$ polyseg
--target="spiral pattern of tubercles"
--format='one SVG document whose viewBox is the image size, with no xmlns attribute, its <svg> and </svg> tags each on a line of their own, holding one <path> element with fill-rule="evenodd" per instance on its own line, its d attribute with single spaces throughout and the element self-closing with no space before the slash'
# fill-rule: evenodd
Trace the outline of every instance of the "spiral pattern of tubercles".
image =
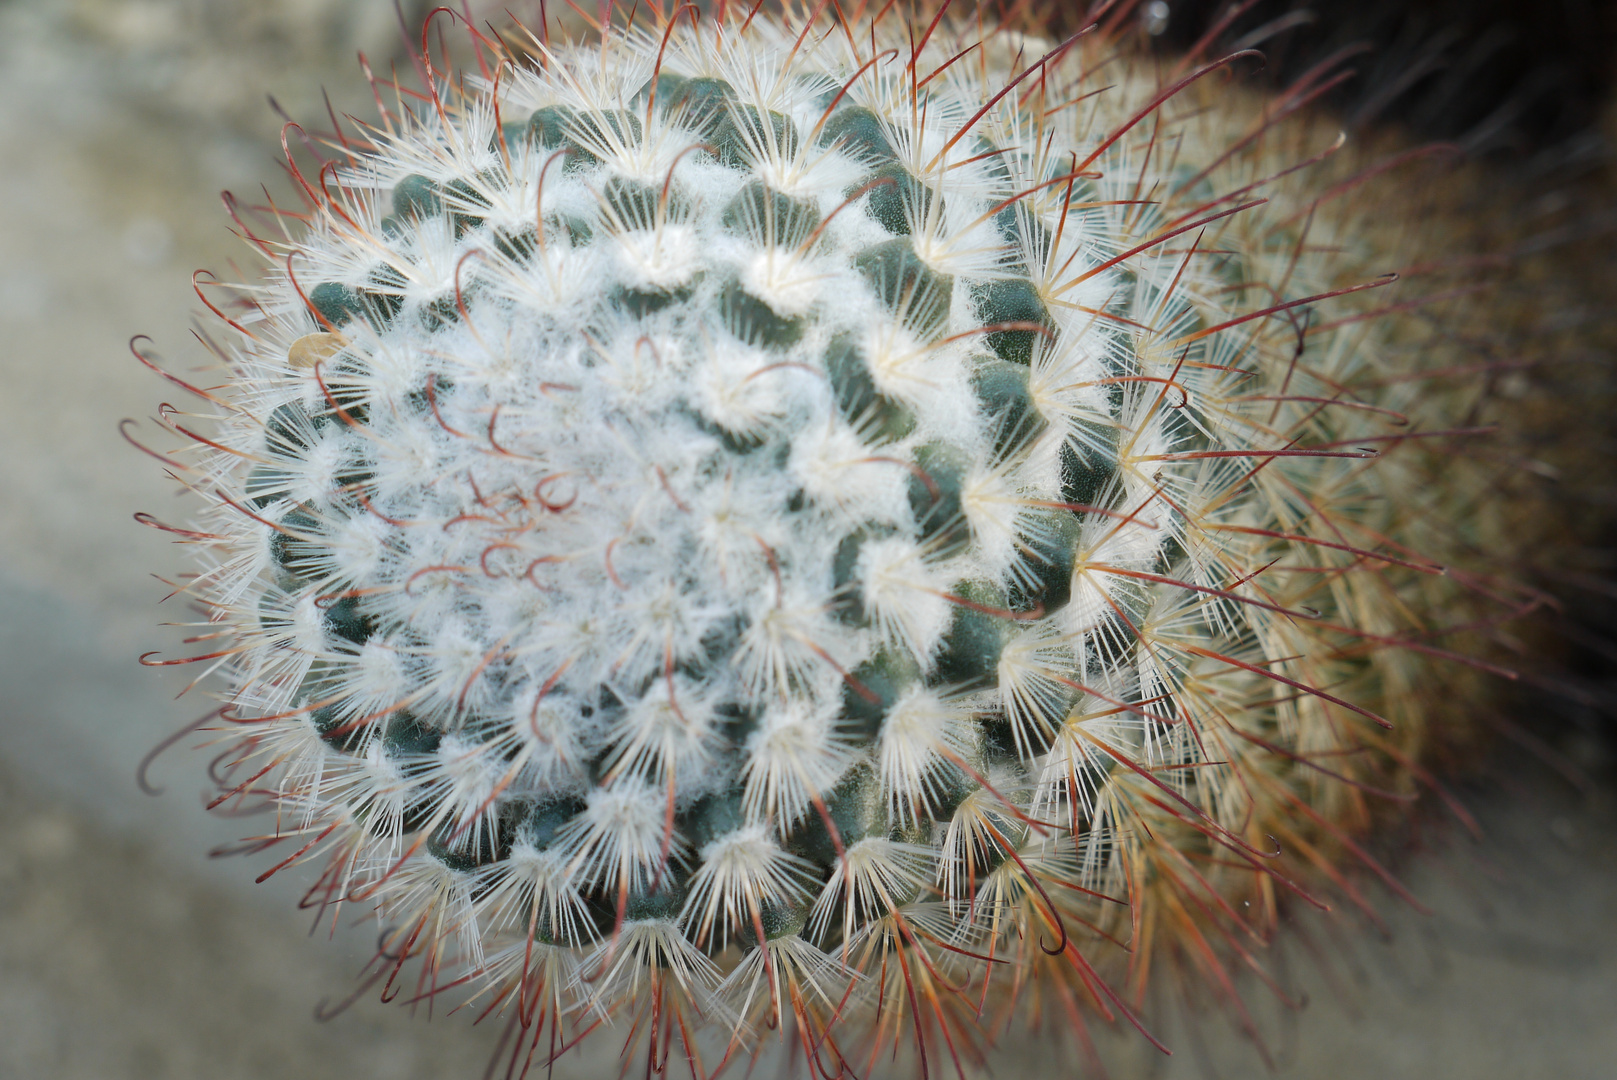
<svg viewBox="0 0 1617 1080">
<path fill-rule="evenodd" d="M 699 22 L 686 14 L 503 68 L 496 83 L 448 83 L 311 183 L 312 222 L 255 289 L 201 491 L 221 490 L 200 593 L 237 643 L 231 659 L 241 775 L 279 801 L 281 829 L 330 859 L 316 895 L 381 905 L 397 960 L 418 955 L 531 1017 L 536 999 L 558 1021 L 644 1005 L 651 986 L 740 1037 L 786 1019 L 818 1040 L 838 1022 L 887 1010 L 931 1039 L 979 1016 L 977 980 L 1039 971 L 1092 996 L 1104 954 L 1165 878 L 1214 896 L 1263 892 L 1270 845 L 1317 833 L 1308 816 L 1351 819 L 1357 795 L 1304 760 L 1316 754 L 1339 776 L 1373 776 L 1386 760 L 1362 755 L 1420 669 L 1350 645 L 1400 630 L 1431 566 L 1397 532 L 1421 472 L 1376 460 L 1386 435 L 1416 417 L 1414 389 L 1387 379 L 1375 321 L 1309 331 L 1357 301 L 1301 302 L 1380 275 L 1285 189 L 1293 144 L 1267 149 L 1255 111 L 1220 117 L 1211 80 L 1165 96 L 1156 73 L 1100 63 L 1110 54 L 991 33 L 976 50 L 945 23 L 917 46 L 895 21 L 808 33 L 764 15 Z"/>
</svg>

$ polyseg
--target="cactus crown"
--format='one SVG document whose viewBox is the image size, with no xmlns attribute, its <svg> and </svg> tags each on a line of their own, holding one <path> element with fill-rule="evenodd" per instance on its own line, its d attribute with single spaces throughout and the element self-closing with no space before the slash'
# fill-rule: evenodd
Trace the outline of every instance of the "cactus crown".
<svg viewBox="0 0 1617 1080">
<path fill-rule="evenodd" d="M 284 246 L 256 241 L 275 261 L 227 358 L 233 373 L 193 486 L 221 493 L 202 539 L 213 561 L 194 588 L 237 644 L 229 651 L 242 794 L 270 783 L 300 857 L 330 856 L 315 895 L 382 906 L 395 958 L 459 965 L 525 1024 L 658 1006 L 658 1017 L 717 1017 L 725 1034 L 798 1024 L 816 1047 L 835 1022 L 888 1010 L 927 1040 L 973 1022 L 976 978 L 999 977 L 993 957 L 1093 994 L 1106 942 L 1160 917 L 1151 897 L 1172 886 L 1271 899 L 1264 835 L 1318 836 L 1297 818 L 1352 819 L 1351 785 L 1385 776 L 1390 758 L 1363 750 L 1424 670 L 1408 656 L 1351 648 L 1426 617 L 1422 467 L 1375 460 L 1377 446 L 1421 407 L 1381 324 L 1320 298 L 1385 280 L 1287 188 L 1286 167 L 1330 145 L 1284 140 L 1205 68 L 1180 79 L 1109 61 L 1116 44 L 1067 45 L 863 15 L 843 25 L 741 12 L 704 21 L 655 15 L 585 46 L 529 41 L 532 57 L 402 106 L 309 186 L 309 227 Z"/>
</svg>

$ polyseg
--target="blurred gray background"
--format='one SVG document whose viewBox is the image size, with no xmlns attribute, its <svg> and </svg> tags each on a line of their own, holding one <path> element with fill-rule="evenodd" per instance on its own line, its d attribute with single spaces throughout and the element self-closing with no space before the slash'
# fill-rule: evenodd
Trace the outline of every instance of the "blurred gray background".
<svg viewBox="0 0 1617 1080">
<path fill-rule="evenodd" d="M 150 775 L 166 792 L 150 798 L 136 789 L 135 764 L 167 734 L 209 707 L 200 693 L 175 702 L 187 675 L 138 667 L 141 651 L 174 648 L 178 635 L 155 624 L 188 615 L 157 605 L 167 589 L 150 575 L 180 570 L 183 554 L 130 518 L 139 509 L 182 521 L 188 510 L 158 466 L 119 439 L 118 420 L 145 416 L 177 394 L 128 355 L 128 337 L 143 332 L 181 374 L 208 359 L 190 336 L 192 269 L 227 270 L 245 248 L 229 234 L 218 191 L 254 195 L 261 180 L 280 192 L 279 121 L 265 95 L 314 128 L 324 127 L 323 86 L 338 110 L 368 116 L 370 96 L 353 56 L 363 49 L 381 70 L 399 54 L 399 32 L 388 0 L 0 0 L 0 947 L 0 1078 L 479 1078 L 498 1034 L 456 1016 L 416 1017 L 366 998 L 335 1020 L 316 1021 L 315 1005 L 347 996 L 373 939 L 370 927 L 315 937 L 294 907 L 301 876 L 253 886 L 258 868 L 241 859 L 209 860 L 205 853 L 254 824 L 213 820 L 201 811 L 206 755 L 182 750 L 160 758 Z M 1512 790 L 1473 798 L 1488 831 L 1480 844 L 1441 829 L 1400 870 L 1433 915 L 1385 901 L 1387 936 L 1350 917 L 1309 924 L 1328 964 L 1295 946 L 1276 958 L 1308 1004 L 1292 1012 L 1248 986 L 1281 1077 L 1570 1078 L 1617 1076 L 1617 847 L 1609 798 L 1572 789 L 1527 765 Z M 1132 1035 L 1102 1041 L 1113 1076 L 1263 1076 L 1263 1059 L 1222 1017 L 1212 1014 L 1162 1023 L 1177 1052 L 1166 1060 Z M 993 1059 L 996 1076 L 1072 1075 L 1081 1060 L 1064 1044 L 1032 1042 Z M 557 1075 L 612 1075 L 615 1045 L 609 1033 Z"/>
</svg>

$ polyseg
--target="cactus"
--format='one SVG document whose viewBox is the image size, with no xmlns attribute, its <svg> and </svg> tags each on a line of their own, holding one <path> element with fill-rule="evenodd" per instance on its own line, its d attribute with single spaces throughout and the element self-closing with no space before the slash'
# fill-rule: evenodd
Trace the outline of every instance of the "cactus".
<svg viewBox="0 0 1617 1080">
<path fill-rule="evenodd" d="M 1335 164 L 1332 131 L 1279 123 L 1215 61 L 1171 69 L 1139 59 L 1111 23 L 1059 46 L 1009 29 L 873 11 L 838 21 L 803 11 L 644 12 L 581 43 L 477 40 L 478 63 L 339 140 L 283 241 L 244 230 L 269 264 L 263 280 L 239 286 L 208 429 L 164 413 L 196 452 L 182 476 L 209 506 L 185 538 L 204 562 L 187 591 L 207 607 L 208 660 L 228 671 L 226 806 L 269 796 L 284 864 L 321 861 L 312 901 L 377 909 L 390 986 L 419 961 L 418 995 L 456 989 L 520 1026 L 516 1061 L 612 1018 L 663 1061 L 673 1040 L 710 1067 L 776 1028 L 820 1068 L 858 1070 L 884 1045 L 960 1059 L 1025 1015 L 1123 1014 L 1159 955 L 1198 970 L 1215 989 L 1243 931 L 1266 934 L 1280 900 L 1369 857 L 1358 838 L 1414 791 L 1440 697 L 1469 692 L 1443 634 L 1477 591 L 1442 567 L 1491 544 L 1493 511 L 1451 448 L 1481 390 L 1468 379 L 1434 382 L 1459 347 L 1391 285 L 1416 229 L 1363 217 L 1363 189 Z"/>
</svg>

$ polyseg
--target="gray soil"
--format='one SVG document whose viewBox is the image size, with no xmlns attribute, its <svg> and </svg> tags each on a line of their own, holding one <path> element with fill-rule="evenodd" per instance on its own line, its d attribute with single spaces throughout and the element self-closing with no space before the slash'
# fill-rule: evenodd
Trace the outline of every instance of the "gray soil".
<svg viewBox="0 0 1617 1080">
<path fill-rule="evenodd" d="M 156 464 L 120 440 L 116 425 L 178 395 L 128 355 L 128 336 L 145 332 L 179 372 L 199 367 L 206 357 L 190 336 L 190 270 L 206 266 L 227 277 L 240 250 L 216 196 L 225 187 L 249 196 L 264 179 L 277 191 L 279 120 L 263 98 L 270 93 L 293 117 L 320 119 L 324 84 L 339 109 L 366 115 L 370 96 L 351 57 L 362 48 L 382 68 L 398 51 L 391 2 L 369 0 L 0 0 L 0 477 L 0 1078 L 480 1078 L 499 1030 L 363 999 L 334 1020 L 316 1020 L 316 1005 L 345 998 L 368 954 L 374 927 L 310 934 L 295 874 L 253 887 L 259 865 L 204 854 L 258 824 L 215 820 L 200 810 L 207 754 L 181 751 L 159 760 L 151 776 L 168 790 L 154 799 L 136 789 L 135 764 L 171 730 L 210 707 L 197 691 L 176 703 L 185 676 L 136 666 L 141 651 L 174 648 L 180 634 L 153 624 L 191 618 L 150 575 L 183 566 L 165 537 L 130 520 L 137 509 L 179 519 L 187 512 Z M 1280 1077 L 1571 1078 L 1617 1076 L 1617 853 L 1610 805 L 1526 770 L 1517 791 L 1478 797 L 1486 839 L 1451 842 L 1400 867 L 1429 916 L 1384 897 L 1385 939 L 1348 914 L 1306 924 L 1327 964 L 1295 946 L 1276 957 L 1305 1006 L 1291 1011 L 1247 986 Z M 1130 1033 L 1101 1040 L 1113 1076 L 1264 1076 L 1262 1056 L 1213 1010 L 1162 1027 L 1176 1054 L 1166 1059 Z M 992 1061 L 1001 1077 L 1072 1075 L 1084 1061 L 1066 1042 L 1022 1039 Z M 616 1044 L 609 1032 L 557 1075 L 613 1075 Z"/>
</svg>

